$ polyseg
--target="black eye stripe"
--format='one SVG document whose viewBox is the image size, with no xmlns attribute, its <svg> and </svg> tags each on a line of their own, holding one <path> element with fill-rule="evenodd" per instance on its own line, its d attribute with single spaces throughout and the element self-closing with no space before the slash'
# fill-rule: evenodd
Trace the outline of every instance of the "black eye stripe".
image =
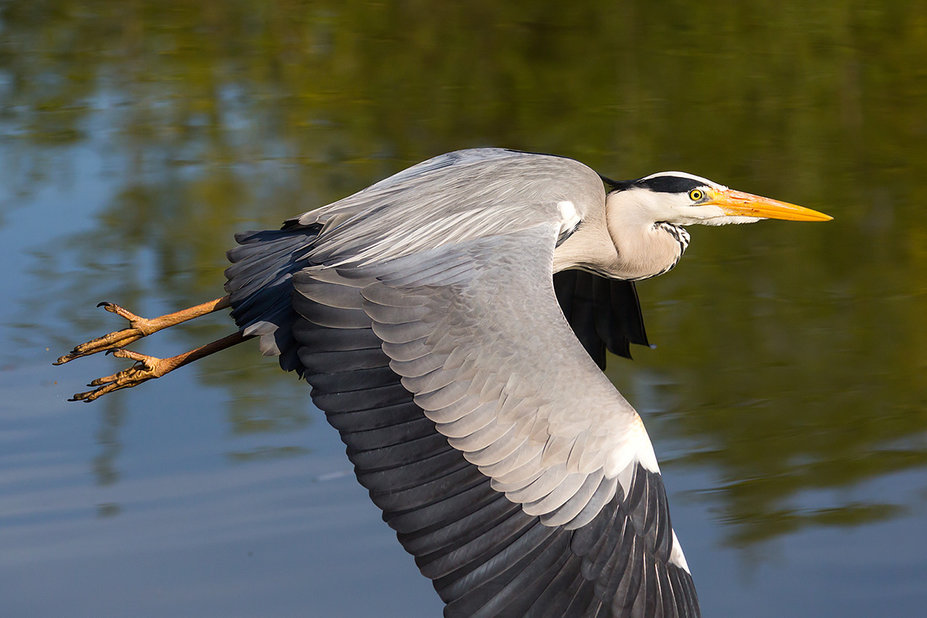
<svg viewBox="0 0 927 618">
<path fill-rule="evenodd" d="M 668 176 L 658 176 L 635 181 L 635 186 L 648 189 L 655 192 L 678 193 L 687 193 L 693 189 L 703 187 L 705 183 L 693 179 L 684 177 L 667 175 Z"/>
</svg>

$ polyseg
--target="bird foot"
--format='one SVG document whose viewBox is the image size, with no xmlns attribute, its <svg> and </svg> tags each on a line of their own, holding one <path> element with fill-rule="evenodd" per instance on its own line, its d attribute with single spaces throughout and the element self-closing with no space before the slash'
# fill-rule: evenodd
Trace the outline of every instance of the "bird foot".
<svg viewBox="0 0 927 618">
<path fill-rule="evenodd" d="M 116 349 L 108 352 L 119 358 L 126 358 L 136 361 L 133 366 L 111 375 L 99 378 L 90 382 L 87 386 L 98 387 L 93 390 L 75 394 L 69 401 L 81 401 L 90 402 L 108 393 L 125 388 L 130 388 L 148 380 L 160 377 L 178 366 L 177 357 L 163 359 L 123 349 Z"/>
<path fill-rule="evenodd" d="M 157 330 L 153 321 L 139 316 L 114 303 L 108 302 L 101 302 L 97 306 L 102 307 L 107 311 L 118 315 L 129 322 L 129 328 L 115 331 L 76 346 L 69 353 L 58 358 L 54 365 L 60 365 L 75 359 L 100 352 L 118 350 Z"/>
<path fill-rule="evenodd" d="M 93 380 L 88 384 L 93 390 L 75 394 L 69 401 L 92 401 L 110 392 L 136 386 L 141 383 L 159 377 L 184 365 L 239 343 L 248 338 L 239 331 L 217 340 L 175 356 L 163 359 L 127 350 L 124 347 L 146 336 L 158 331 L 230 306 L 230 298 L 227 296 L 151 319 L 143 318 L 113 303 L 105 302 L 98 304 L 108 311 L 116 314 L 129 321 L 129 328 L 110 333 L 76 346 L 71 352 L 57 359 L 55 365 L 63 364 L 80 357 L 104 351 L 120 358 L 126 358 L 136 362 L 133 366 L 111 375 Z"/>
</svg>

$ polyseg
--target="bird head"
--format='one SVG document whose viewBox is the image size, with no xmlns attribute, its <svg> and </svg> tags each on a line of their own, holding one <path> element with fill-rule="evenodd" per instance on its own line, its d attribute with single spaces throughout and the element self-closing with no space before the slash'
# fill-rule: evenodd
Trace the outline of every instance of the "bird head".
<svg viewBox="0 0 927 618">
<path fill-rule="evenodd" d="M 622 198 L 635 204 L 649 220 L 683 226 L 696 224 L 716 225 L 751 223 L 763 219 L 777 219 L 799 221 L 825 221 L 833 219 L 828 215 L 800 206 L 764 197 L 734 190 L 704 178 L 683 172 L 670 171 L 657 173 L 631 181 L 609 182 L 613 191 L 623 193 Z"/>
</svg>

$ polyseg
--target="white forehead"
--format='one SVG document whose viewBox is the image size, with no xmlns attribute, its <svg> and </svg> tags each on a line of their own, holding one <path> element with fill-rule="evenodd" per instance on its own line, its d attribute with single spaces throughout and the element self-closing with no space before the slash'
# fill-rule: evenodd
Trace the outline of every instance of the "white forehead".
<svg viewBox="0 0 927 618">
<path fill-rule="evenodd" d="M 641 180 L 647 180 L 659 177 L 669 176 L 686 178 L 698 182 L 705 184 L 707 186 L 722 190 L 729 189 L 725 186 L 710 180 L 693 174 L 681 171 L 663 171 L 652 174 L 640 179 Z"/>
</svg>

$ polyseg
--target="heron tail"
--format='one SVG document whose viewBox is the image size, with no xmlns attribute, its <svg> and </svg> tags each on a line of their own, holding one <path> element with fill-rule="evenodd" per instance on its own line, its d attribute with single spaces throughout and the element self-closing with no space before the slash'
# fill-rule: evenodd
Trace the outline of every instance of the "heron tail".
<svg viewBox="0 0 927 618">
<path fill-rule="evenodd" d="M 296 315 L 293 311 L 291 302 L 293 274 L 310 265 L 309 254 L 320 228 L 319 224 L 280 230 L 248 231 L 235 235 L 238 246 L 228 251 L 227 256 L 232 265 L 225 270 L 226 280 L 225 289 L 229 294 L 232 310 L 231 315 L 244 335 L 260 336 L 260 349 L 265 356 L 278 356 L 281 367 L 287 371 L 304 372 L 297 356 L 297 347 L 292 335 L 292 326 Z"/>
</svg>

